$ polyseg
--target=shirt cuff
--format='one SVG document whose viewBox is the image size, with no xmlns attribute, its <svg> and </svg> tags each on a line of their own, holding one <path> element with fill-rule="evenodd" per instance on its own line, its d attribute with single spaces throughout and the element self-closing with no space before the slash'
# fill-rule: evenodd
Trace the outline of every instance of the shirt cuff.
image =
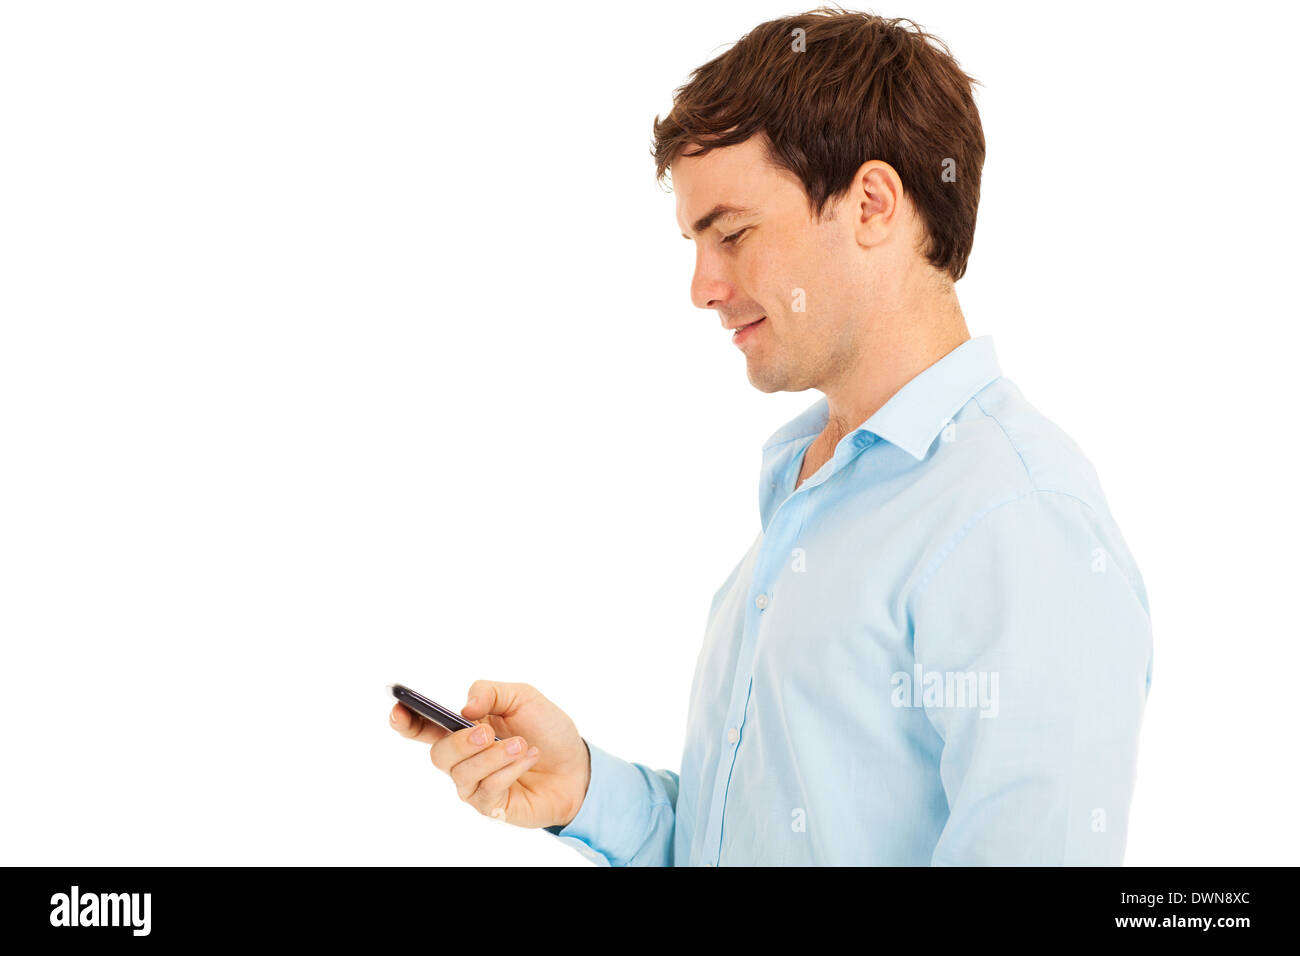
<svg viewBox="0 0 1300 956">
<path fill-rule="evenodd" d="M 635 766 L 591 744 L 584 738 L 590 757 L 590 778 L 586 794 L 577 814 L 567 825 L 544 828 L 599 866 L 620 865 L 636 852 L 636 834 L 627 833 L 629 818 L 636 818 L 633 808 L 648 801 L 645 779 Z"/>
</svg>

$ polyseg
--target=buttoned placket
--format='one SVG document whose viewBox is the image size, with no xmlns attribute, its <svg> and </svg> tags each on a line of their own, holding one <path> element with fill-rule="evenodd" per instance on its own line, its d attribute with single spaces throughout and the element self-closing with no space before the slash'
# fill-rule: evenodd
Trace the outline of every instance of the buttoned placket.
<svg viewBox="0 0 1300 956">
<path fill-rule="evenodd" d="M 702 864 L 708 866 L 721 865 L 720 856 L 726 802 L 730 780 L 744 732 L 744 723 L 753 684 L 753 663 L 758 644 L 766 629 L 767 613 L 777 598 L 773 588 L 788 555 L 792 552 L 807 518 L 814 490 L 834 477 L 877 440 L 872 434 L 860 430 L 844 438 L 837 447 L 831 469 L 824 474 L 814 475 L 794 490 L 778 505 L 764 534 L 750 583 L 741 643 L 722 734 L 722 750 L 710 793 L 709 811 L 701 847 Z M 797 470 L 803 459 L 799 455 L 793 466 Z"/>
</svg>

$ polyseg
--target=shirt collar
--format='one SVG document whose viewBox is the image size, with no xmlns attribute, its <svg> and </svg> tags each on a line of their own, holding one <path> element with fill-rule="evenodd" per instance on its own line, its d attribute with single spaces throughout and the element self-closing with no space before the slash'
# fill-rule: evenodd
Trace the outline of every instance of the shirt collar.
<svg viewBox="0 0 1300 956">
<path fill-rule="evenodd" d="M 900 448 L 918 460 L 924 459 L 934 440 L 957 412 L 978 392 L 1001 375 L 991 335 L 969 339 L 906 383 L 875 413 L 851 433 L 868 432 Z M 774 433 L 763 446 L 765 456 L 778 445 L 820 432 L 828 420 L 828 403 L 824 397 Z"/>
</svg>

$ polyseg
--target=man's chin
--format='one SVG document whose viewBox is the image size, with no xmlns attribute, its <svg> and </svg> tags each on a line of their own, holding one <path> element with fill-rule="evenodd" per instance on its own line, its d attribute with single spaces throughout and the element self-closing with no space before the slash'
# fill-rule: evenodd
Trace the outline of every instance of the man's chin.
<svg viewBox="0 0 1300 956">
<path fill-rule="evenodd" d="M 750 359 L 747 363 L 747 376 L 751 385 L 758 390 L 765 393 L 772 393 L 793 390 L 788 382 L 787 377 L 778 373 L 772 369 L 768 368 Z"/>
</svg>

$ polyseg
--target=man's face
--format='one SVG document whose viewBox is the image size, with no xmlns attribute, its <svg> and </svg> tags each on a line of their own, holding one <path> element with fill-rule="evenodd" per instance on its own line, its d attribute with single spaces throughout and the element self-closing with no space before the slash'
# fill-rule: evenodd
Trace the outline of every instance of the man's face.
<svg viewBox="0 0 1300 956">
<path fill-rule="evenodd" d="M 745 356 L 749 381 L 763 392 L 819 389 L 852 366 L 860 347 L 871 291 L 860 246 L 855 237 L 856 216 L 851 203 L 831 208 L 821 222 L 812 217 L 801 183 L 793 174 L 768 165 L 760 136 L 738 145 L 717 149 L 698 157 L 678 157 L 671 166 L 679 229 L 696 243 L 696 263 L 690 294 L 696 307 L 717 310 L 722 323 Z M 713 215 L 721 207 L 738 211 Z"/>
</svg>

